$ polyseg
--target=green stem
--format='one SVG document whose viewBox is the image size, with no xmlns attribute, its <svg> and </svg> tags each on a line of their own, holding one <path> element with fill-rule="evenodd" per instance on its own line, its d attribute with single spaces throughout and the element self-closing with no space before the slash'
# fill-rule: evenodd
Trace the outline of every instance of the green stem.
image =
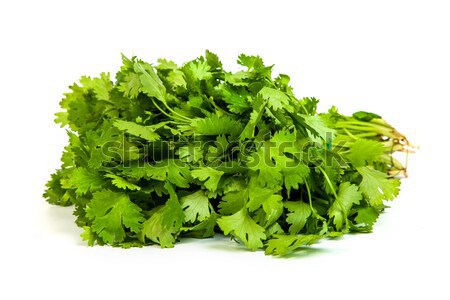
<svg viewBox="0 0 450 300">
<path fill-rule="evenodd" d="M 165 101 L 163 101 L 163 103 L 168 110 L 175 115 L 181 118 L 181 120 L 184 120 L 189 122 L 192 120 L 190 119 L 189 118 L 178 113 L 169 107 Z"/>
<path fill-rule="evenodd" d="M 309 113 L 306 108 L 301 101 L 297 101 L 296 103 L 300 104 L 301 109 L 302 108 L 306 115 L 309 115 Z M 293 102 L 292 100 L 291 102 Z"/>
<path fill-rule="evenodd" d="M 387 123 L 384 119 L 376 118 L 374 119 L 373 119 L 369 122 L 377 124 L 384 126 L 388 126 L 391 127 L 390 124 Z"/>
<path fill-rule="evenodd" d="M 182 119 L 180 119 L 175 116 L 169 114 L 165 111 L 158 105 L 154 99 L 151 99 L 153 104 L 154 104 L 159 111 L 168 117 L 174 120 L 175 120 L 185 123 L 186 121 Z"/>
<path fill-rule="evenodd" d="M 331 181 L 323 168 L 319 166 L 318 169 L 321 171 L 325 178 L 332 191 L 332 192 L 336 199 L 338 199 L 337 193 L 336 192 Z"/>
<path fill-rule="evenodd" d="M 206 99 L 215 109 L 219 111 L 224 115 L 231 115 L 230 113 L 216 105 L 215 101 L 214 103 L 214 98 L 212 96 L 208 98 L 208 97 L 205 96 L 204 99 Z"/>
<path fill-rule="evenodd" d="M 324 222 L 326 226 L 326 219 L 318 214 L 315 208 L 313 207 L 312 202 L 312 197 L 311 193 L 310 188 L 307 182 L 305 182 L 305 184 L 307 191 L 309 202 L 310 208 L 314 217 Z"/>
<path fill-rule="evenodd" d="M 338 129 L 345 129 L 343 128 L 358 130 L 366 132 L 389 132 L 393 131 L 393 129 L 389 130 L 388 130 L 385 128 L 377 128 L 372 126 L 368 126 L 363 124 L 348 124 L 336 123 L 336 126 L 334 126 Z"/>
<path fill-rule="evenodd" d="M 346 129 L 357 130 L 366 133 L 368 132 L 373 133 L 377 133 L 377 135 L 382 135 L 393 138 L 399 138 L 397 139 L 403 138 L 403 136 L 397 132 L 396 133 L 395 129 L 388 130 L 376 128 L 369 126 L 365 126 L 347 125 L 337 124 L 336 129 L 340 129 L 344 130 L 346 127 Z"/>
<path fill-rule="evenodd" d="M 305 182 L 305 184 L 307 191 L 310 207 L 312 212 L 315 213 L 315 209 L 313 207 L 312 202 L 312 198 L 310 188 L 307 182 Z"/>
<path fill-rule="evenodd" d="M 379 133 L 375 132 L 356 133 L 354 133 L 356 132 L 352 133 L 352 136 L 359 138 L 367 138 L 376 137 L 380 135 Z M 344 132 L 345 130 L 347 128 L 344 128 Z"/>
<path fill-rule="evenodd" d="M 321 171 L 330 187 L 334 195 L 337 201 L 339 198 L 331 182 L 331 181 L 325 171 L 320 167 L 318 167 L 320 171 Z M 347 215 L 344 208 L 340 202 L 338 200 L 338 204 L 344 216 L 345 222 L 345 231 L 343 232 L 348 232 L 349 228 L 348 224 L 348 220 Z"/>
<path fill-rule="evenodd" d="M 368 126 L 380 129 L 381 130 L 390 129 L 394 129 L 393 127 L 386 123 L 385 124 L 387 125 L 382 125 L 384 124 L 370 122 L 360 121 L 354 120 L 356 121 L 349 120 L 345 120 L 347 121 L 340 121 L 336 123 L 338 123 L 350 125 L 355 125 Z"/>
<path fill-rule="evenodd" d="M 354 139 L 354 140 L 358 140 L 358 138 L 351 133 L 350 134 L 350 130 L 349 132 L 348 129 L 344 127 L 343 129 L 347 135 Z"/>
<path fill-rule="evenodd" d="M 392 156 L 392 155 L 385 154 L 381 156 L 381 161 L 385 163 L 389 164 L 395 169 L 400 170 L 404 170 L 405 168 L 400 161 L 399 161 Z"/>
<path fill-rule="evenodd" d="M 279 112 L 274 110 L 271 108 L 269 109 L 272 114 L 283 126 L 287 126 L 287 121 L 285 117 L 280 113 Z"/>
</svg>

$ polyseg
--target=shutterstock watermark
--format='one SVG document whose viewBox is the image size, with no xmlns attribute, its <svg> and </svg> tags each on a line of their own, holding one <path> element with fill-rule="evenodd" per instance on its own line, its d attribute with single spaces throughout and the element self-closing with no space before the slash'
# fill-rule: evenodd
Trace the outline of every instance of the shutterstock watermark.
<svg viewBox="0 0 450 300">
<path fill-rule="evenodd" d="M 159 140 L 151 142 L 146 142 L 141 139 L 134 138 L 125 134 L 115 141 L 106 143 L 96 148 L 100 148 L 104 167 L 114 168 L 119 167 L 125 168 L 129 167 L 138 168 L 157 163 L 159 166 L 170 161 L 181 166 L 194 163 L 223 168 L 230 168 L 243 167 L 251 169 L 263 167 L 268 168 L 295 168 L 300 165 L 307 165 L 312 168 L 316 167 L 333 166 L 345 167 L 346 163 L 342 156 L 346 148 L 346 141 L 334 142 L 332 133 L 327 133 L 325 140 L 318 138 L 313 139 L 309 138 L 292 141 L 273 142 L 270 135 L 257 140 L 245 140 L 233 139 L 223 136 L 218 136 L 214 139 L 210 139 L 206 136 L 191 136 L 185 139 L 175 137 L 171 140 Z"/>
</svg>

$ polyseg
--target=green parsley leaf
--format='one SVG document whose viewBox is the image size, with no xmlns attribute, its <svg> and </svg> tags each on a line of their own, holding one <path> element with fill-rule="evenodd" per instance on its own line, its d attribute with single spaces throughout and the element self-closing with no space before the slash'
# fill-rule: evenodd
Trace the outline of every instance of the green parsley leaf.
<svg viewBox="0 0 450 300">
<path fill-rule="evenodd" d="M 86 209 L 86 217 L 93 221 L 91 228 L 105 243 L 113 243 L 122 242 L 125 238 L 126 235 L 125 228 L 128 228 L 132 232 L 139 233 L 141 228 L 141 223 L 145 220 L 141 212 L 141 208 L 135 204 L 131 202 L 127 194 L 114 192 L 109 189 L 93 193 L 93 198 Z"/>
<path fill-rule="evenodd" d="M 141 188 L 137 185 L 131 182 L 130 182 L 123 178 L 119 176 L 112 174 L 107 174 L 104 176 L 113 179 L 111 180 L 112 184 L 119 188 L 123 189 L 136 190 L 140 190 Z"/>
<path fill-rule="evenodd" d="M 141 235 L 141 239 L 143 242 L 145 238 L 147 238 L 154 242 L 159 244 L 163 248 L 172 248 L 175 242 L 176 230 L 173 228 L 168 228 L 163 225 L 163 213 L 165 208 L 161 206 L 154 209 L 152 214 L 150 218 L 143 223 L 143 227 Z"/>
<path fill-rule="evenodd" d="M 360 188 L 366 199 L 368 199 L 370 205 L 375 206 L 382 205 L 382 200 L 392 200 L 398 195 L 400 182 L 398 179 L 390 178 L 390 180 L 386 174 L 372 168 L 366 167 L 358 167 L 357 170 L 362 175 L 362 180 L 360 184 Z"/>
<path fill-rule="evenodd" d="M 270 107 L 274 109 L 274 110 L 285 109 L 290 112 L 294 111 L 293 110 L 291 106 L 289 104 L 289 97 L 284 93 L 283 92 L 276 89 L 267 87 L 263 87 L 259 92 L 259 93 L 262 97 L 264 99 L 268 101 L 268 107 Z"/>
<path fill-rule="evenodd" d="M 81 196 L 89 192 L 94 192 L 99 190 L 103 187 L 106 182 L 102 175 L 97 172 L 93 170 L 82 168 L 74 168 L 68 177 L 68 178 L 61 181 L 63 188 L 70 189 L 75 189 L 76 194 Z"/>
<path fill-rule="evenodd" d="M 194 76 L 197 80 L 203 80 L 211 78 L 212 75 L 211 72 L 209 72 L 211 68 L 207 63 L 206 61 L 198 61 L 196 62 L 191 62 L 189 65 L 189 67 L 192 72 Z"/>
<path fill-rule="evenodd" d="M 183 72 L 179 70 L 174 70 L 168 73 L 170 74 L 167 76 L 167 80 L 171 83 L 173 87 L 181 87 L 186 88 L 187 86 L 187 84 Z"/>
<path fill-rule="evenodd" d="M 248 212 L 244 207 L 236 213 L 230 216 L 224 216 L 217 220 L 217 223 L 223 231 L 225 235 L 231 234 L 236 237 L 240 239 L 247 247 L 253 251 L 263 246 L 262 240 L 266 240 L 266 236 L 264 232 L 264 228 L 260 226 L 249 216 Z"/>
<path fill-rule="evenodd" d="M 162 82 L 159 78 L 154 71 L 153 67 L 147 64 L 143 64 L 135 61 L 134 68 L 135 72 L 141 75 L 139 76 L 141 83 L 141 91 L 150 97 L 153 97 L 161 101 L 165 101 L 165 96 L 166 90 Z"/>
<path fill-rule="evenodd" d="M 233 192 L 230 192 L 223 196 L 221 201 L 218 206 L 219 208 L 219 212 L 224 215 L 228 215 L 236 213 L 244 207 L 248 198 L 248 192 L 247 188 L 242 190 L 237 191 Z"/>
<path fill-rule="evenodd" d="M 384 146 L 379 142 L 370 140 L 360 139 L 353 143 L 349 150 L 347 157 L 350 161 L 355 167 L 365 166 L 367 164 L 374 164 L 372 163 L 380 160 L 385 151 Z"/>
<path fill-rule="evenodd" d="M 196 223 L 194 222 L 198 221 L 202 222 L 211 216 L 210 206 L 209 199 L 202 190 L 196 192 L 188 195 L 181 198 L 181 207 L 184 211 L 185 219 L 186 222 Z"/>
<path fill-rule="evenodd" d="M 335 225 L 338 231 L 342 229 L 344 222 L 346 222 L 350 210 L 354 204 L 358 204 L 362 198 L 361 192 L 359 192 L 357 186 L 348 182 L 340 183 L 338 194 L 338 196 L 333 203 L 329 209 L 328 214 L 330 218 L 333 218 L 333 222 Z"/>
<path fill-rule="evenodd" d="M 140 78 L 138 74 L 136 73 L 130 73 L 126 74 L 123 80 L 118 87 L 119 91 L 123 92 L 125 97 L 129 97 L 131 99 L 135 99 L 139 94 L 139 92 L 141 88 Z"/>
<path fill-rule="evenodd" d="M 360 112 L 355 112 L 353 115 L 353 117 L 359 120 L 367 122 L 371 121 L 371 120 L 376 118 L 380 118 L 382 117 L 374 113 L 369 112 L 359 111 Z"/>
<path fill-rule="evenodd" d="M 287 214 L 286 222 L 292 225 L 289 228 L 289 233 L 293 234 L 297 234 L 303 229 L 312 213 L 310 206 L 302 201 L 288 201 L 283 204 L 289 211 L 290 213 Z"/>
<path fill-rule="evenodd" d="M 158 134 L 154 132 L 154 128 L 150 126 L 146 126 L 140 125 L 134 122 L 130 122 L 121 120 L 116 120 L 114 124 L 115 127 L 132 135 L 137 136 L 149 141 L 155 141 L 160 139 L 160 136 Z"/>
<path fill-rule="evenodd" d="M 231 113 L 242 114 L 251 109 L 251 105 L 249 101 L 250 93 L 244 88 L 237 88 L 225 85 L 221 87 L 221 91 L 223 98 L 224 102 L 228 104 L 227 106 Z"/>
<path fill-rule="evenodd" d="M 366 207 L 362 208 L 357 209 L 357 217 L 356 215 L 355 220 L 358 224 L 362 224 L 366 226 L 371 229 L 373 225 L 377 219 L 379 215 L 380 214 L 378 210 L 372 207 Z"/>
<path fill-rule="evenodd" d="M 268 241 L 267 249 L 265 250 L 266 254 L 281 255 L 286 255 L 291 253 L 299 248 L 306 245 L 310 245 L 320 240 L 324 236 L 316 235 L 302 235 L 298 236 L 292 235 L 274 235 L 274 238 Z"/>
<path fill-rule="evenodd" d="M 245 66 L 249 69 L 255 68 L 259 68 L 264 67 L 263 61 L 261 57 L 257 56 L 248 56 L 244 54 L 240 54 L 238 58 L 238 64 Z"/>
<path fill-rule="evenodd" d="M 189 166 L 184 162 L 178 159 L 165 159 L 160 161 L 159 161 L 147 168 L 146 169 L 146 175 L 152 179 L 157 180 L 163 181 L 167 181 L 179 187 L 184 188 L 189 188 L 190 176 Z"/>
<path fill-rule="evenodd" d="M 219 171 L 209 167 L 204 167 L 192 171 L 191 174 L 193 178 L 196 178 L 200 180 L 200 181 L 204 181 L 204 184 L 207 189 L 213 192 L 217 190 L 219 182 L 221 177 L 224 173 L 223 171 Z"/>
<path fill-rule="evenodd" d="M 197 134 L 202 135 L 230 135 L 234 136 L 240 133 L 243 127 L 242 123 L 227 116 L 220 117 L 216 115 L 211 115 L 213 116 L 198 119 L 194 119 L 191 124 Z"/>
<path fill-rule="evenodd" d="M 163 212 L 162 219 L 164 227 L 169 229 L 172 228 L 177 232 L 182 227 L 185 217 L 182 207 L 178 199 L 178 196 L 173 187 L 169 182 L 164 185 L 169 194 L 169 198 L 166 203 Z"/>
</svg>

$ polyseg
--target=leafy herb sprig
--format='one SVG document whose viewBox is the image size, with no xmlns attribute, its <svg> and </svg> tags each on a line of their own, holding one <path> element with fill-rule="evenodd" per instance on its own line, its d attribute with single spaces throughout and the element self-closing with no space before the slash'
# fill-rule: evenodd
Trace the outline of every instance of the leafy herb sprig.
<svg viewBox="0 0 450 300">
<path fill-rule="evenodd" d="M 59 205 L 74 205 L 76 224 L 84 229 L 82 237 L 89 245 L 106 244 L 124 247 L 158 244 L 162 247 L 171 247 L 182 237 L 206 238 L 218 233 L 228 234 L 251 250 L 263 248 L 267 254 L 285 255 L 326 237 L 335 237 L 350 232 L 370 232 L 380 213 L 386 208 L 384 200 L 392 200 L 398 195 L 400 182 L 396 175 L 406 175 L 406 167 L 392 156 L 394 152 L 410 150 L 407 139 L 378 115 L 363 111 L 344 117 L 334 106 L 327 113 L 316 113 L 318 100 L 314 98 L 297 99 L 289 85 L 289 76 L 282 74 L 273 79 L 271 66 L 266 66 L 259 56 L 240 55 L 237 63 L 243 67 L 239 72 L 227 72 L 216 55 L 206 50 L 205 55 L 179 66 L 171 61 L 161 58 L 155 66 L 135 58 L 122 57 L 123 64 L 113 81 L 107 72 L 95 78 L 83 77 L 60 102 L 63 111 L 56 114 L 56 122 L 67 129 L 69 143 L 64 149 L 61 168 L 52 175 L 44 195 L 48 202 Z"/>
</svg>

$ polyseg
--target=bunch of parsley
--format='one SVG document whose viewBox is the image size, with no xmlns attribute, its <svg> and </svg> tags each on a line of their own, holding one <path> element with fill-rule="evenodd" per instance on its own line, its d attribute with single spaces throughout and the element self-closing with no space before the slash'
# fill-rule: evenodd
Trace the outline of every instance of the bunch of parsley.
<svg viewBox="0 0 450 300">
<path fill-rule="evenodd" d="M 162 247 L 172 247 L 180 237 L 206 238 L 218 233 L 228 234 L 251 250 L 264 248 L 267 254 L 283 255 L 327 237 L 336 237 L 348 232 L 369 232 L 384 207 L 383 200 L 393 200 L 399 191 L 399 180 L 395 176 L 407 170 L 392 154 L 407 149 L 407 139 L 376 114 L 363 112 L 348 116 L 340 115 L 335 107 L 322 114 L 316 112 L 317 99 L 313 98 L 296 99 L 286 74 L 272 79 L 272 66 L 265 66 L 259 56 L 239 55 L 238 63 L 243 69 L 235 73 L 226 71 L 215 54 L 206 51 L 205 55 L 179 66 L 171 61 L 160 59 L 155 67 L 134 57 L 123 57 L 123 64 L 113 82 L 105 72 L 96 78 L 82 77 L 79 84 L 74 84 L 60 103 L 64 111 L 57 114 L 56 122 L 67 129 L 69 143 L 64 149 L 61 168 L 52 175 L 44 195 L 49 203 L 61 205 L 75 205 L 76 224 L 84 229 L 82 237 L 89 245 L 104 244 L 125 247 L 158 244 Z"/>
</svg>

